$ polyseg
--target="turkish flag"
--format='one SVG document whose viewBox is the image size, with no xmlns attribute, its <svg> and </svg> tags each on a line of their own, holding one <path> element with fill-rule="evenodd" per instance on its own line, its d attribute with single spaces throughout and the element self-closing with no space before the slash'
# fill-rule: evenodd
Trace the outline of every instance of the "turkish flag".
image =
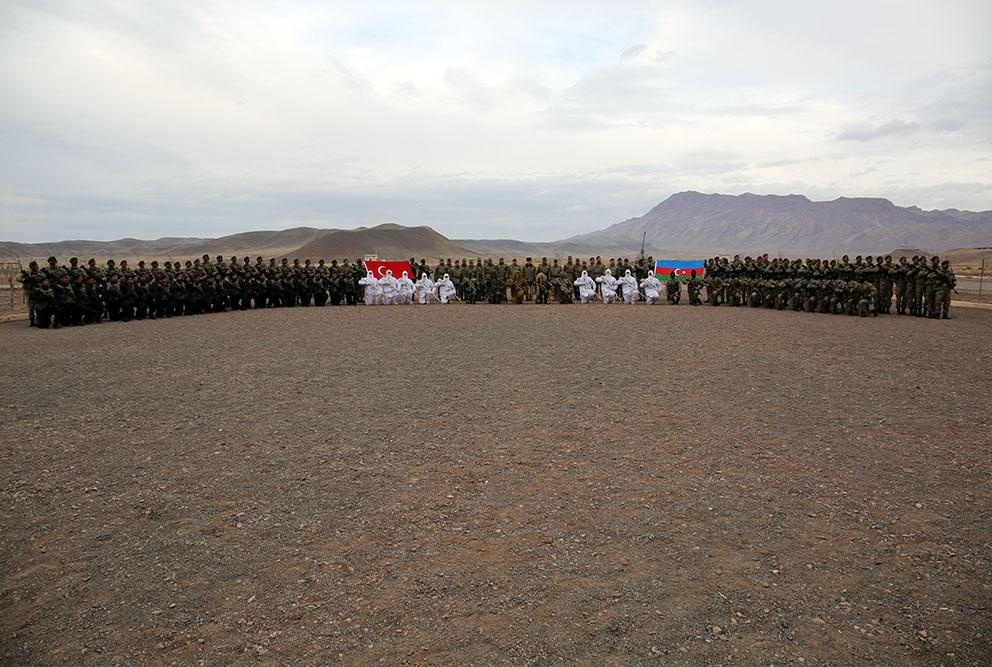
<svg viewBox="0 0 992 667">
<path fill-rule="evenodd" d="M 376 278 L 381 278 L 387 275 L 387 270 L 392 272 L 392 276 L 397 279 L 401 278 L 404 271 L 408 273 L 408 278 L 415 280 L 417 279 L 408 261 L 390 261 L 364 260 L 365 268 Z"/>
</svg>

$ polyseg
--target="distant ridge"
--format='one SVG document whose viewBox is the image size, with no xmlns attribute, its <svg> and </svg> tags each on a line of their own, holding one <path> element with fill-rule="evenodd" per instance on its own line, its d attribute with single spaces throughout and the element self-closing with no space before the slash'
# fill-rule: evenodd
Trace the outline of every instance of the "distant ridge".
<svg viewBox="0 0 992 667">
<path fill-rule="evenodd" d="M 937 250 L 953 247 L 986 246 L 992 244 L 992 211 L 970 212 L 951 209 L 943 211 L 924 211 L 916 207 L 897 207 L 885 198 L 840 198 L 830 201 L 812 201 L 801 195 L 764 195 L 746 194 L 735 196 L 688 191 L 673 195 L 643 215 L 610 226 L 600 231 L 562 239 L 558 244 L 630 249 L 638 248 L 646 232 L 646 245 L 653 250 L 673 253 L 693 251 L 702 253 L 735 252 L 828 256 L 841 254 L 884 253 L 898 247 L 916 247 Z"/>
<path fill-rule="evenodd" d="M 283 257 L 306 259 L 355 259 L 371 252 L 389 259 L 424 258 L 431 262 L 439 258 L 508 257 L 579 257 L 620 255 L 631 256 L 639 251 L 643 234 L 646 253 L 670 258 L 735 253 L 830 257 L 845 254 L 886 254 L 897 248 L 918 248 L 930 253 L 951 248 L 965 249 L 992 246 L 992 211 L 974 212 L 951 209 L 927 212 L 917 207 L 899 207 L 884 198 L 840 198 L 830 201 L 812 201 L 803 195 L 724 195 L 689 192 L 676 193 L 644 214 L 593 232 L 551 242 L 531 243 L 509 239 L 451 240 L 427 226 L 411 227 L 389 224 L 346 230 L 303 227 L 280 231 L 252 231 L 216 238 L 164 238 L 153 240 L 124 239 L 104 242 L 82 240 L 34 244 L 0 242 L 0 259 L 37 259 L 53 255 L 64 261 L 71 256 L 103 262 L 108 258 L 184 260 L 203 255 Z"/>
<path fill-rule="evenodd" d="M 0 258 L 34 258 L 54 256 L 61 258 L 77 256 L 84 262 L 90 257 L 98 258 L 157 259 L 191 259 L 203 254 L 228 256 L 249 253 L 281 256 L 312 240 L 326 230 L 301 227 L 279 231 L 257 231 L 245 232 L 217 238 L 182 238 L 168 237 L 152 240 L 144 240 L 129 238 L 110 241 L 69 240 L 50 243 L 39 243 L 33 244 L 9 242 L 0 242 Z"/>
<path fill-rule="evenodd" d="M 282 231 L 252 231 L 216 238 L 164 238 L 152 240 L 124 239 L 103 242 L 83 240 L 33 244 L 0 242 L 0 258 L 28 260 L 57 256 L 62 262 L 75 255 L 84 263 L 92 256 L 102 264 L 107 258 L 126 259 L 132 262 L 140 259 L 151 260 L 193 259 L 202 255 L 245 256 L 282 257 L 320 259 L 355 259 L 374 252 L 383 258 L 406 259 L 413 255 L 434 261 L 440 257 L 475 257 L 474 253 L 456 244 L 429 227 L 406 227 L 394 224 L 384 224 L 373 227 L 344 230 L 301 227 Z"/>
</svg>

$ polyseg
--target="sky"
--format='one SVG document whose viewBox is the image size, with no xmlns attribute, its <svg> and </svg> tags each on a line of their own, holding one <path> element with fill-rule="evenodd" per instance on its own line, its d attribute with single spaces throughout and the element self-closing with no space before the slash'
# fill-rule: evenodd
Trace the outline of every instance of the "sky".
<svg viewBox="0 0 992 667">
<path fill-rule="evenodd" d="M 262 0 L 136 0 L 4 1 L 0 10 L 0 241 L 217 236 L 251 230 L 298 227 L 349 228 L 385 223 L 431 226 L 450 238 L 509 238 L 540 242 L 597 230 L 646 211 L 677 191 L 806 195 L 812 199 L 870 195 L 921 208 L 992 210 L 992 4 L 986 0 L 734 0 L 486 2 L 269 2 Z"/>
</svg>

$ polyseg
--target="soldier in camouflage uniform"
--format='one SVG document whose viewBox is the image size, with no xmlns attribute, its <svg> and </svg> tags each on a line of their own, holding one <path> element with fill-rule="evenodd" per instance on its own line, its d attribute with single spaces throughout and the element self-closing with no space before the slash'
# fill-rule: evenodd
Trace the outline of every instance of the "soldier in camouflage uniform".
<svg viewBox="0 0 992 667">
<path fill-rule="evenodd" d="M 666 298 L 669 303 L 673 305 L 678 305 L 681 297 L 681 283 L 675 275 L 670 275 L 665 283 Z"/>
<path fill-rule="evenodd" d="M 43 277 L 32 285 L 30 299 L 34 306 L 35 312 L 35 324 L 38 328 L 46 329 L 52 326 L 56 311 L 57 306 L 55 293 L 52 289 L 48 277 Z M 56 319 L 54 322 L 55 328 L 61 328 L 59 323 Z"/>
<path fill-rule="evenodd" d="M 914 279 L 913 300 L 913 315 L 919 317 L 923 317 L 925 313 L 924 301 L 926 288 L 926 282 L 929 271 L 926 260 L 926 256 L 921 255 L 917 259 Z"/>
<path fill-rule="evenodd" d="M 534 265 L 531 257 L 527 257 L 523 266 L 524 299 L 530 301 L 534 299 L 536 288 L 536 283 L 537 267 Z"/>
<path fill-rule="evenodd" d="M 535 291 L 535 304 L 547 305 L 549 296 L 549 287 L 547 275 L 539 270 L 535 275 L 535 283 L 534 287 Z"/>
<path fill-rule="evenodd" d="M 516 258 L 512 258 L 507 280 L 510 289 L 511 297 L 511 302 L 516 305 L 522 304 L 526 296 L 526 282 L 523 269 L 517 262 Z"/>
<path fill-rule="evenodd" d="M 703 282 L 698 279 L 696 270 L 691 270 L 690 277 L 686 284 L 688 297 L 690 306 L 701 305 L 702 303 L 700 296 L 703 286 Z"/>
<path fill-rule="evenodd" d="M 28 307 L 28 313 L 29 327 L 33 327 L 37 326 L 36 311 L 36 305 L 34 301 L 34 291 L 46 277 L 40 271 L 37 261 L 30 261 L 28 271 L 22 270 L 20 276 L 20 281 Z"/>
<path fill-rule="evenodd" d="M 82 304 L 84 321 L 88 324 L 96 324 L 102 321 L 104 309 L 103 296 L 100 291 L 100 288 L 95 277 L 91 276 L 87 276 L 84 281 L 83 298 Z"/>
<path fill-rule="evenodd" d="M 923 306 L 925 316 L 929 318 L 933 318 L 937 317 L 936 304 L 936 297 L 937 287 L 941 284 L 939 259 L 938 255 L 931 258 L 931 265 L 926 268 L 926 272 L 924 280 L 924 302 Z"/>
<path fill-rule="evenodd" d="M 956 286 L 956 278 L 950 266 L 949 260 L 944 260 L 937 271 L 938 281 L 935 292 L 934 318 L 950 319 L 949 314 L 949 309 L 952 292 Z"/>
<path fill-rule="evenodd" d="M 902 315 L 907 313 L 907 281 L 908 263 L 905 256 L 901 256 L 897 264 L 890 270 L 890 274 L 896 305 L 897 314 Z"/>
</svg>

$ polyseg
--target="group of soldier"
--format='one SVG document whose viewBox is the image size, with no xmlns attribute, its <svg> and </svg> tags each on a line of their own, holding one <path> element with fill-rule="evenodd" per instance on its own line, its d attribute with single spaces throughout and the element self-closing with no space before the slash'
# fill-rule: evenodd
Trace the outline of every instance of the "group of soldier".
<svg viewBox="0 0 992 667">
<path fill-rule="evenodd" d="M 641 255 L 633 263 L 628 259 L 612 258 L 604 262 L 601 257 L 592 257 L 587 261 L 569 256 L 563 264 L 556 258 L 550 261 L 545 257 L 537 264 L 529 256 L 522 264 L 514 258 L 508 264 L 504 258 L 454 261 L 450 258 L 431 267 L 422 258 L 417 265 L 412 257 L 410 263 L 417 276 L 427 275 L 436 281 L 447 274 L 455 287 L 458 298 L 467 303 L 487 302 L 492 304 L 532 302 L 542 304 L 554 302 L 565 304 L 579 299 L 579 288 L 575 283 L 585 271 L 594 281 L 608 274 L 620 278 L 628 271 L 638 282 L 654 274 L 654 259 Z"/>
<path fill-rule="evenodd" d="M 897 314 L 921 317 L 949 319 L 949 305 L 957 281 L 948 260 L 940 261 L 939 257 L 913 256 L 910 261 L 904 256 L 894 263 L 891 256 L 856 256 L 854 262 L 845 254 L 840 261 L 819 259 L 769 259 L 766 255 L 758 258 L 735 256 L 733 260 L 714 258 L 707 261 L 704 280 L 710 304 L 760 307 L 810 312 L 867 316 L 890 313 L 894 301 Z"/>
<path fill-rule="evenodd" d="M 201 259 L 160 263 L 140 261 L 133 269 L 125 259 L 118 264 L 112 258 L 102 267 L 92 258 L 83 267 L 76 257 L 60 267 L 55 257 L 48 258 L 47 267 L 32 261 L 20 280 L 28 298 L 30 324 L 41 328 L 98 323 L 103 320 L 126 321 L 259 308 L 358 303 L 360 292 L 358 282 L 365 274 L 364 268 L 347 260 L 317 263 L 270 259 L 267 263 L 259 256 L 253 264 L 249 258 L 225 260 L 219 255 L 214 262 L 205 254 Z"/>
<path fill-rule="evenodd" d="M 197 260 L 138 263 L 136 267 L 110 259 L 101 267 L 93 258 L 82 266 L 76 257 L 61 267 L 53 256 L 44 267 L 33 261 L 20 277 L 29 302 L 30 325 L 42 328 L 98 323 L 104 320 L 125 321 L 273 307 L 352 305 L 359 303 L 370 280 L 364 267 L 358 263 L 289 260 L 210 257 L 206 255 Z M 705 287 L 706 303 L 868 316 L 889 313 L 894 295 L 898 314 L 946 318 L 955 279 L 947 261 L 919 256 L 893 263 L 891 257 L 843 260 L 743 258 L 707 260 L 702 278 L 693 270 L 684 282 L 690 305 L 700 305 Z M 450 299 L 473 303 L 571 303 L 575 300 L 633 303 L 642 298 L 649 304 L 659 301 L 663 290 L 669 303 L 679 304 L 683 283 L 670 278 L 664 286 L 654 277 L 654 260 L 641 254 L 636 260 L 592 257 L 587 261 L 570 257 L 563 263 L 543 257 L 540 263 L 483 259 L 439 261 L 435 266 L 410 258 L 409 278 L 445 284 Z"/>
</svg>

